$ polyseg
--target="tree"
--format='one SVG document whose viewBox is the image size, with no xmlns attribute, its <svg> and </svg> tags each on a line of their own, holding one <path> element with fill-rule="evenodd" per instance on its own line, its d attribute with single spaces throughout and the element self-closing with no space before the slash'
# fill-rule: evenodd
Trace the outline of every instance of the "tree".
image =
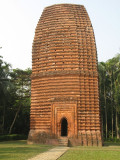
<svg viewBox="0 0 120 160">
<path fill-rule="evenodd" d="M 108 86 L 107 84 L 109 83 L 109 79 L 107 74 L 106 63 L 102 62 L 101 61 L 98 65 L 99 77 L 99 82 L 100 96 L 100 105 L 102 109 L 102 119 L 103 123 L 105 121 L 105 135 L 105 136 L 107 140 L 108 132 L 108 117 L 107 113 L 108 111 L 107 107 L 108 109 L 107 104 L 107 93 L 108 95 L 107 90 Z M 104 119 L 104 112 L 105 114 L 105 120 Z"/>
<path fill-rule="evenodd" d="M 16 69 L 12 70 L 11 65 L 3 61 L 2 57 L 0 55 L 0 134 L 13 133 L 20 133 L 27 134 L 27 133 L 29 129 L 29 122 L 30 102 L 30 92 L 31 86 L 30 88 L 31 80 L 30 82 L 31 69 L 24 70 L 18 69 Z M 23 130 L 23 126 L 25 126 L 24 128 Z"/>
<path fill-rule="evenodd" d="M 3 61 L 1 55 L 0 58 L 0 108 L 1 112 L 0 113 L 1 113 L 0 117 L 3 117 L 0 119 L 1 123 L 0 122 L 1 126 L 0 127 L 1 133 L 4 133 L 5 115 L 6 111 L 6 105 L 8 101 L 8 98 L 10 94 L 10 92 L 9 92 L 12 85 L 12 83 L 10 81 L 10 76 L 9 78 L 10 74 L 10 70 L 11 68 L 10 64 L 7 63 Z"/>
<path fill-rule="evenodd" d="M 113 140 L 113 138 L 115 135 L 116 133 L 116 137 L 119 138 L 119 122 L 120 104 L 120 54 L 119 54 L 111 59 L 110 59 L 106 62 L 100 62 L 98 66 L 99 70 L 99 76 L 100 94 L 100 104 L 102 109 L 101 112 L 103 119 L 103 126 L 105 134 L 105 137 L 106 139 L 111 136 Z"/>
<path fill-rule="evenodd" d="M 14 95 L 15 101 L 13 107 L 14 112 L 15 110 L 15 114 L 12 122 L 10 126 L 9 133 L 10 135 L 12 132 L 12 130 L 17 118 L 19 113 L 22 107 L 23 110 L 25 106 L 26 108 L 27 106 L 25 105 L 29 105 L 30 107 L 30 79 L 31 71 L 32 70 L 28 69 L 24 71 L 20 69 L 14 69 L 12 73 L 11 74 L 11 79 L 13 82 L 15 87 L 13 93 L 14 91 Z"/>
<path fill-rule="evenodd" d="M 118 56 L 114 57 L 114 63 L 116 70 L 115 68 L 114 77 L 114 100 L 115 104 L 116 118 L 116 136 L 118 140 L 120 136 L 119 133 L 119 122 L 118 124 L 119 119 L 120 107 L 120 55 L 116 55 Z"/>
</svg>

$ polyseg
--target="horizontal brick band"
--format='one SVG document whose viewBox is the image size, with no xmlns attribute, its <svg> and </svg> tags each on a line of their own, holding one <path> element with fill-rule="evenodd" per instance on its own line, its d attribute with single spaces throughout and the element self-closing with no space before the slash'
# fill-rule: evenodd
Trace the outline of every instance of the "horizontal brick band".
<svg viewBox="0 0 120 160">
<path fill-rule="evenodd" d="M 69 70 L 63 70 L 59 71 L 55 71 L 43 72 L 34 74 L 33 73 L 31 77 L 32 79 L 42 77 L 55 76 L 70 75 L 74 75 L 85 76 L 89 76 L 93 77 L 91 76 L 97 77 L 98 75 L 97 71 L 83 71 L 75 70 L 77 71 L 73 70 L 75 71 Z"/>
</svg>

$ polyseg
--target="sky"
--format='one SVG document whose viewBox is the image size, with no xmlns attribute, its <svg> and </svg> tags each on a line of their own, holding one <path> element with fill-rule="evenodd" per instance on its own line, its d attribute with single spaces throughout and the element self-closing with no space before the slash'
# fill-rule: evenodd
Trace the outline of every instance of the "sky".
<svg viewBox="0 0 120 160">
<path fill-rule="evenodd" d="M 12 65 L 12 68 L 18 68 L 23 69 L 32 68 L 32 45 L 36 26 L 44 8 L 51 5 L 55 4 L 68 3 L 84 5 L 88 13 L 91 20 L 95 35 L 97 50 L 98 57 L 98 61 L 104 61 L 104 62 L 113 57 L 120 52 L 120 0 L 0 0 L 0 48 L 0 56 L 3 56 L 3 60 Z"/>
</svg>

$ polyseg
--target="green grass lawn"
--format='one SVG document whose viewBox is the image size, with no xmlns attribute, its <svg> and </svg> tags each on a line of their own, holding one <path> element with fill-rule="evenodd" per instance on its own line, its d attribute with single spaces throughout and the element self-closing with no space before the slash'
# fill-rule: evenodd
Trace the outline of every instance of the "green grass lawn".
<svg viewBox="0 0 120 160">
<path fill-rule="evenodd" d="M 33 145 L 27 145 L 27 143 L 24 139 L 23 141 L 12 141 L 0 142 L 0 160 L 26 160 L 31 157 L 33 157 L 38 154 L 42 152 L 46 151 L 51 148 L 52 148 L 52 146 L 46 145 L 35 144 Z"/>
<path fill-rule="evenodd" d="M 120 143 L 105 143 L 105 146 L 101 147 L 85 147 L 81 146 L 77 147 L 71 147 L 63 156 L 58 159 L 61 160 L 120 160 Z M 47 145 L 36 144 L 32 145 L 27 145 L 26 141 L 24 140 L 22 141 L 12 141 L 0 142 L 0 160 L 26 160 L 40 153 L 49 150 L 47 149 L 53 148 L 53 146 Z"/>
<path fill-rule="evenodd" d="M 120 144 L 105 143 L 105 146 L 101 147 L 84 147 L 82 146 L 70 148 L 61 158 L 58 159 L 61 160 L 120 160 Z"/>
</svg>

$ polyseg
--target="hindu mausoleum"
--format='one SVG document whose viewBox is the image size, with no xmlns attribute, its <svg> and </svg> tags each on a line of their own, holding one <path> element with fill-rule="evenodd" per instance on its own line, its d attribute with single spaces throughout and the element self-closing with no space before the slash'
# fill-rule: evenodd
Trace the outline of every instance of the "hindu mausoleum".
<svg viewBox="0 0 120 160">
<path fill-rule="evenodd" d="M 28 140 L 29 143 L 41 143 L 59 145 L 63 145 L 65 144 L 70 146 L 81 145 L 100 146 L 102 145 L 101 130 L 101 125 L 100 110 L 99 101 L 98 78 L 97 57 L 96 46 L 93 28 L 90 19 L 86 10 L 83 5 L 67 4 L 57 4 L 45 8 L 35 30 L 35 34 L 33 42 L 32 55 L 32 65 L 31 88 L 31 101 L 30 124 L 30 130 Z"/>
</svg>

